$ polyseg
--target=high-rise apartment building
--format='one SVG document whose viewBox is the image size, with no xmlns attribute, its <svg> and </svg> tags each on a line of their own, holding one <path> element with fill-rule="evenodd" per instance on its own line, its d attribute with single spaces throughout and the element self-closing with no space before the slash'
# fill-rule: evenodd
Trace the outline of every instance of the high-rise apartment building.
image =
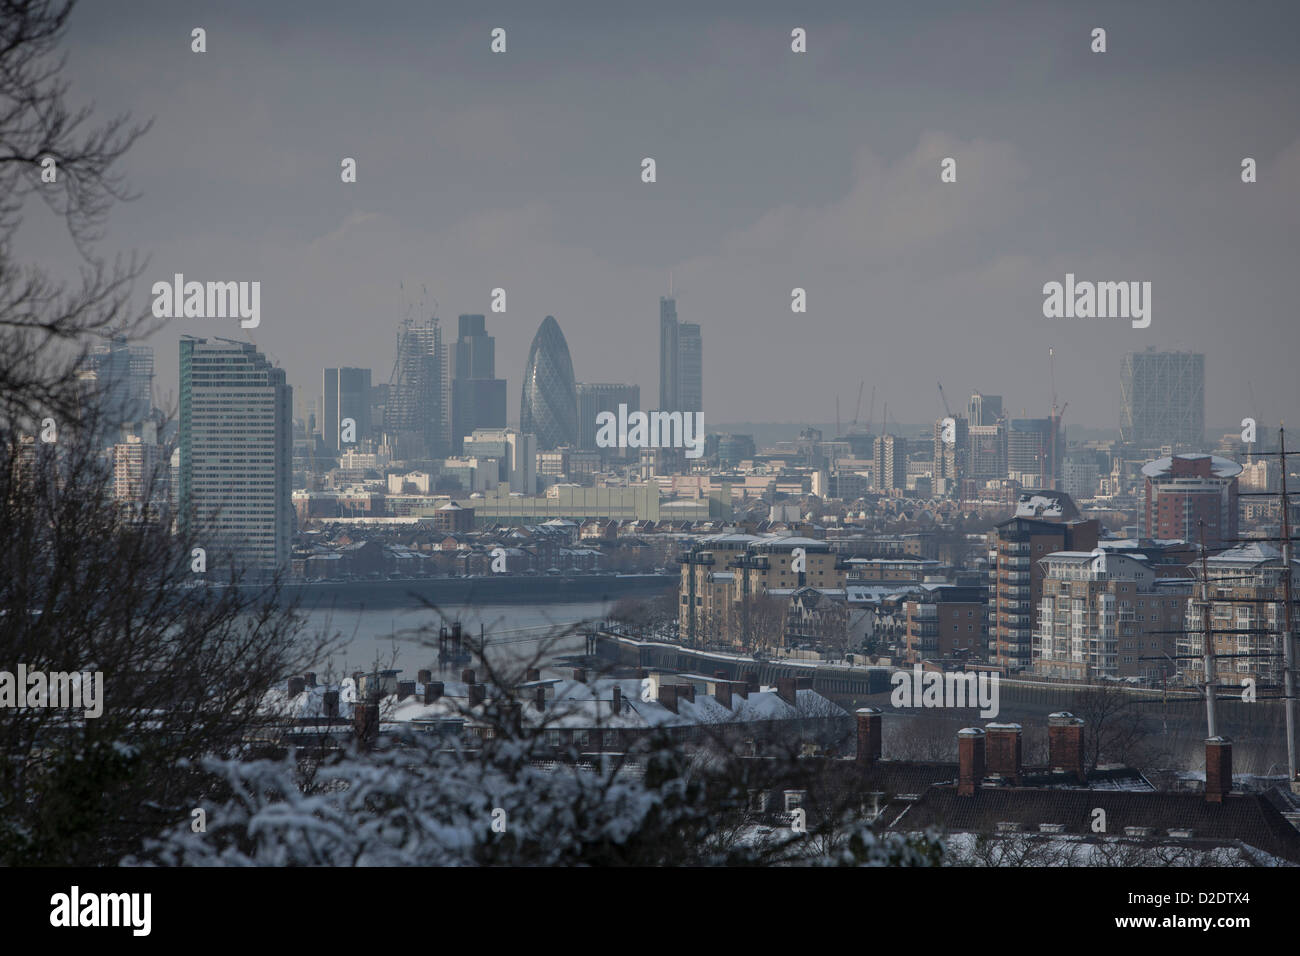
<svg viewBox="0 0 1300 956">
<path fill-rule="evenodd" d="M 950 494 L 958 490 L 956 482 L 965 477 L 969 477 L 969 464 L 970 432 L 968 420 L 960 416 L 954 416 L 951 429 L 945 426 L 946 419 L 941 419 L 935 422 L 933 452 L 933 478 L 945 481 L 945 493 Z"/>
<path fill-rule="evenodd" d="M 675 298 L 660 297 L 660 356 L 659 409 L 665 411 L 702 411 L 703 383 L 702 335 L 699 324 L 678 322 Z"/>
<path fill-rule="evenodd" d="M 1125 354 L 1121 366 L 1121 437 L 1123 441 L 1143 447 L 1173 446 L 1174 450 L 1203 448 L 1205 437 L 1204 387 L 1205 357 L 1202 353 L 1182 352 L 1161 352 L 1149 347 L 1146 351 Z"/>
<path fill-rule="evenodd" d="M 535 435 L 522 433 L 512 428 L 477 429 L 464 439 L 464 452 L 466 456 L 481 459 L 495 459 L 498 463 L 498 480 L 503 484 L 508 484 L 512 493 L 531 495 L 536 492 L 536 477 L 537 441 Z"/>
<path fill-rule="evenodd" d="M 1130 555 L 1095 550 L 1091 552 L 1069 551 L 1054 552 L 1039 560 L 1044 572 L 1036 626 L 1033 671 L 1038 675 L 1087 681 L 1099 678 L 1172 677 L 1177 668 L 1173 657 L 1191 589 L 1186 578 L 1160 578 L 1150 562 Z"/>
<path fill-rule="evenodd" d="M 320 423 L 322 438 L 329 452 L 344 451 L 371 437 L 371 370 L 366 368 L 341 367 L 324 369 L 322 375 L 322 415 Z M 344 421 L 350 418 L 355 427 L 352 441 L 344 443 Z"/>
<path fill-rule="evenodd" d="M 292 458 L 292 391 L 282 369 L 273 366 L 251 343 L 186 336 L 180 342 L 180 471 L 179 492 L 182 521 L 197 531 L 208 553 L 210 570 L 221 555 L 230 554 L 240 567 L 264 570 L 288 567 L 293 517 L 290 486 Z"/>
<path fill-rule="evenodd" d="M 1097 544 L 1100 528 L 1097 520 L 1082 521 L 1073 500 L 1061 492 L 1035 491 L 1021 495 L 1015 515 L 1000 524 L 989 534 L 990 616 L 990 662 L 1013 672 L 1031 667 L 1033 660 L 1033 629 L 1042 594 L 1042 586 L 1045 570 L 1039 561 L 1049 554 L 1060 551 L 1091 551 Z"/>
<path fill-rule="evenodd" d="M 1141 530 L 1142 536 L 1159 539 L 1180 539 L 1195 543 L 1200 541 L 1200 524 L 1204 522 L 1205 545 L 1212 550 L 1238 537 L 1238 477 L 1243 470 L 1241 464 L 1207 453 L 1160 458 L 1143 466 L 1142 471 L 1145 481 Z"/>
<path fill-rule="evenodd" d="M 874 475 L 876 490 L 880 492 L 888 492 L 898 489 L 905 489 L 907 476 L 907 457 L 906 440 L 899 436 L 885 435 L 875 439 L 873 454 Z"/>
<path fill-rule="evenodd" d="M 458 321 L 458 338 L 453 348 L 452 416 L 453 451 L 459 455 L 465 437 L 478 428 L 504 428 L 506 424 L 507 392 L 506 381 L 495 377 L 495 338 L 487 334 L 484 315 L 460 315 Z"/>
<path fill-rule="evenodd" d="M 1285 617 L 1285 576 L 1280 549 L 1268 542 L 1245 542 L 1207 559 L 1210 630 L 1214 636 L 1216 683 L 1226 687 L 1240 687 L 1244 678 L 1250 677 L 1260 683 L 1276 685 L 1283 678 Z M 1186 606 L 1185 633 L 1179 637 L 1178 650 L 1185 658 L 1182 666 L 1191 681 L 1204 682 L 1203 639 L 1204 609 L 1191 602 Z M 1292 594 L 1300 593 L 1300 561 L 1293 559 L 1290 571 Z M 1197 581 L 1196 588 L 1200 594 L 1201 563 L 1195 560 L 1188 569 Z M 1300 637 L 1300 614 L 1292 614 L 1292 637 Z"/>
</svg>

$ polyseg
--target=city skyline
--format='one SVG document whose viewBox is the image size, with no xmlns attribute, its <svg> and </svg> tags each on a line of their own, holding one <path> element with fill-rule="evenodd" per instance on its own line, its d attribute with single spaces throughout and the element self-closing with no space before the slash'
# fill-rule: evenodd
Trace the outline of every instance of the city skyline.
<svg viewBox="0 0 1300 956">
<path fill-rule="evenodd" d="M 200 61 L 171 38 L 193 26 L 166 6 L 141 3 L 117 14 L 86 7 L 69 27 L 70 74 L 107 106 L 136 103 L 157 122 L 123 169 L 142 196 L 115 220 L 113 242 L 152 257 L 132 300 L 146 308 L 150 281 L 175 274 L 263 281 L 262 326 L 245 332 L 210 320 L 173 319 L 159 334 L 229 335 L 253 340 L 301 385 L 336 365 L 386 369 L 388 344 L 368 331 L 397 321 L 423 285 L 439 316 L 489 312 L 494 288 L 506 289 L 509 309 L 491 318 L 507 380 L 524 366 L 531 328 L 547 313 L 562 321 L 579 374 L 655 390 L 654 307 L 672 275 L 677 307 L 708 335 L 709 421 L 829 421 L 865 377 L 893 407 L 938 416 L 930 381 L 990 391 L 1014 376 L 1007 407 L 1046 416 L 1052 389 L 1041 356 L 1056 348 L 1056 389 L 1071 405 L 1069 423 L 1112 429 L 1120 419 L 1119 358 L 1147 346 L 1207 354 L 1207 421 L 1295 419 L 1300 400 L 1286 373 L 1299 344 L 1288 281 L 1300 218 L 1296 69 L 1283 38 L 1294 34 L 1295 8 L 1265 3 L 1226 32 L 1215 10 L 1111 7 L 1089 12 L 1005 4 L 1006 17 L 949 7 L 946 17 L 837 7 L 799 14 L 761 5 L 742 21 L 666 3 L 652 15 L 662 43 L 640 44 L 642 22 L 580 4 L 555 17 L 518 6 L 499 15 L 515 26 L 509 53 L 492 59 L 477 18 L 452 14 L 435 24 L 417 5 L 394 4 L 386 17 L 361 28 L 343 12 L 320 11 L 308 37 L 292 14 L 231 3 L 208 25 L 213 51 Z M 1044 318 L 1042 287 L 1065 276 L 1152 282 L 1154 305 L 1150 329 L 1111 320 Z M 42 259 L 72 268 L 76 258 L 35 222 L 28 238 Z M 474 82 L 446 89 L 421 82 L 431 58 Z M 775 369 L 805 376 L 789 389 L 753 389 L 750 383 Z M 1114 47 L 1104 58 L 1088 52 L 1088 30 L 1105 18 Z M 288 80 L 277 64 L 298 62 L 313 49 L 311 85 Z M 789 59 L 791 22 L 808 28 L 809 53 Z M 349 66 L 383 58 L 362 96 Z M 339 160 L 357 158 L 357 183 L 339 183 Z M 957 182 L 940 183 L 939 159 L 957 159 Z M 789 312 L 793 287 L 807 290 L 808 313 Z M 657 182 L 640 182 L 642 157 L 658 159 Z M 1258 182 L 1240 182 L 1243 156 L 1258 161 Z M 176 395 L 173 368 L 160 368 L 159 393 Z M 1062 123 L 1076 131 L 1067 150 L 1058 143 Z"/>
</svg>

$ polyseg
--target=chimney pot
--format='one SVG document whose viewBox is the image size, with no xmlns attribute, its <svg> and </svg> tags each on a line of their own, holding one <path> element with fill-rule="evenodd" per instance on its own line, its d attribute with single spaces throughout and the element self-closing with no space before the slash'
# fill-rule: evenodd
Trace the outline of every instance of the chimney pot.
<svg viewBox="0 0 1300 956">
<path fill-rule="evenodd" d="M 958 732 L 959 771 L 958 794 L 964 796 L 973 796 L 980 786 L 985 775 L 985 732 L 978 728 L 965 728 Z"/>
</svg>

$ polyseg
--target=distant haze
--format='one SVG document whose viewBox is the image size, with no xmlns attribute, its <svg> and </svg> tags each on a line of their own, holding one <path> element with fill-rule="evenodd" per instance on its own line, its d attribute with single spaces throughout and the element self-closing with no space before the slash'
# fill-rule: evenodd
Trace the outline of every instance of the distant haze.
<svg viewBox="0 0 1300 956">
<path fill-rule="evenodd" d="M 180 332 L 253 339 L 287 370 L 299 400 L 316 396 L 323 366 L 358 365 L 387 382 L 403 294 L 417 314 L 422 286 L 453 341 L 457 313 L 485 313 L 514 416 L 529 342 L 545 314 L 558 318 L 579 380 L 639 383 L 646 408 L 657 402 L 658 299 L 673 278 L 679 317 L 704 328 L 705 422 L 829 420 L 838 394 L 847 425 L 862 381 L 896 420 L 922 422 L 943 414 L 935 383 L 942 380 L 955 412 L 974 389 L 1004 395 L 1007 411 L 1042 417 L 1052 405 L 1046 350 L 1056 348 L 1056 386 L 1069 424 L 1110 430 L 1118 424 L 1120 355 L 1148 346 L 1206 352 L 1207 423 L 1300 421 L 1295 273 L 1300 232 L 1300 10 L 1295 3 L 893 3 L 607 4 L 339 4 L 233 1 L 199 6 L 166 2 L 85 3 L 74 13 L 68 47 L 73 98 L 94 99 L 100 118 L 125 110 L 157 122 L 122 167 L 142 199 L 114 210 L 103 251 L 138 249 L 152 260 L 135 293 L 143 310 L 155 279 L 261 280 L 261 327 L 243 331 L 235 321 L 173 320 L 155 338 L 159 388 L 175 395 Z M 1090 281 L 1151 281 L 1152 326 L 1140 331 L 1121 319 L 1044 319 L 1042 286 L 1069 273 Z M 16 251 L 23 258 L 75 268 L 58 223 L 32 205 Z M 1090 53 L 1090 30 L 1107 28 L 1108 53 Z M 489 53 L 490 29 L 507 29 L 507 53 Z M 790 52 L 790 29 L 807 28 L 808 53 Z M 957 159 L 957 183 L 939 183 L 941 158 Z M 807 289 L 809 313 L 791 315 L 790 292 Z M 357 159 L 358 183 L 340 183 L 342 158 Z M 192 27 L 206 28 L 208 53 L 190 52 Z M 1257 159 L 1258 183 L 1241 183 L 1240 161 Z M 489 295 L 505 287 L 509 312 L 491 314 Z M 655 157 L 659 182 L 642 184 L 640 162 Z"/>
</svg>

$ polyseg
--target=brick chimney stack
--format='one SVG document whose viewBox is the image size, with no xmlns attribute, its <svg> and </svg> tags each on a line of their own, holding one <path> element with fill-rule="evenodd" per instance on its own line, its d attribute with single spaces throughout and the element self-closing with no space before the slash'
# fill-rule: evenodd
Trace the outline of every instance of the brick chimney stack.
<svg viewBox="0 0 1300 956">
<path fill-rule="evenodd" d="M 873 706 L 856 710 L 857 730 L 857 761 L 872 764 L 882 758 L 882 712 Z"/>
<path fill-rule="evenodd" d="M 1217 736 L 1205 739 L 1206 757 L 1206 774 L 1205 797 L 1207 802 L 1223 804 L 1232 787 L 1232 742 L 1230 738 Z"/>
<path fill-rule="evenodd" d="M 330 690 L 325 692 L 323 696 L 324 714 L 325 718 L 337 718 L 339 715 L 339 691 L 335 690 Z"/>
<path fill-rule="evenodd" d="M 958 732 L 959 770 L 958 794 L 971 797 L 980 786 L 985 775 L 985 732 L 979 728 L 965 728 Z"/>
<path fill-rule="evenodd" d="M 399 681 L 397 687 L 397 697 L 398 701 L 404 700 L 408 697 L 413 697 L 415 694 L 416 681 Z"/>
<path fill-rule="evenodd" d="M 304 692 L 305 686 L 305 678 L 296 676 L 288 678 L 287 685 L 288 696 L 294 697 Z"/>
<path fill-rule="evenodd" d="M 730 682 L 721 679 L 716 681 L 714 695 L 716 701 L 731 710 L 732 704 L 732 686 Z"/>
<path fill-rule="evenodd" d="M 1084 721 L 1068 712 L 1057 712 L 1049 715 L 1049 763 L 1051 771 L 1060 771 L 1072 774 L 1082 783 L 1086 780 L 1084 757 L 1083 733 Z"/>
<path fill-rule="evenodd" d="M 426 669 L 422 669 L 417 671 L 417 681 L 421 684 L 428 684 L 432 679 L 432 674 L 431 670 Z"/>
<path fill-rule="evenodd" d="M 587 679 L 587 673 L 585 668 L 575 668 L 573 671 L 573 680 L 579 683 L 585 684 Z"/>
<path fill-rule="evenodd" d="M 536 668 L 528 668 L 526 672 L 526 681 L 531 682 L 535 682 L 540 680 L 540 669 Z"/>
<path fill-rule="evenodd" d="M 1022 772 L 1022 726 L 1015 723 L 991 723 L 986 726 L 987 771 L 990 776 L 1000 777 L 1014 784 L 1019 784 Z"/>
<path fill-rule="evenodd" d="M 621 688 L 617 683 L 612 687 L 611 712 L 616 715 L 620 713 L 622 708 L 622 697 Z"/>
<path fill-rule="evenodd" d="M 476 681 L 476 675 L 474 670 L 468 668 L 462 670 L 461 678 L 462 682 L 468 685 L 473 685 Z"/>
<path fill-rule="evenodd" d="M 444 683 L 440 681 L 435 682 L 431 681 L 424 684 L 424 704 L 432 704 L 443 696 L 444 690 Z"/>
<path fill-rule="evenodd" d="M 468 697 L 467 704 L 471 708 L 483 703 L 485 699 L 486 693 L 485 685 L 478 683 L 471 683 L 468 687 Z"/>
<path fill-rule="evenodd" d="M 695 687 L 693 683 L 678 684 L 678 698 L 687 700 L 694 703 L 695 697 Z"/>
<path fill-rule="evenodd" d="M 304 676 L 305 683 L 307 687 L 313 688 L 317 686 L 316 672 L 307 672 Z"/>
<path fill-rule="evenodd" d="M 374 702 L 356 703 L 353 708 L 354 722 L 354 732 L 361 747 L 369 748 L 377 738 L 379 729 L 379 704 Z"/>
<path fill-rule="evenodd" d="M 678 694 L 678 686 L 664 683 L 660 683 L 658 701 L 663 706 L 674 713 L 678 712 L 677 696 Z"/>
<path fill-rule="evenodd" d="M 759 678 L 757 672 L 752 670 L 745 670 L 742 675 L 742 679 L 746 682 L 748 693 L 755 693 L 759 692 L 760 686 Z"/>
<path fill-rule="evenodd" d="M 777 680 L 777 692 L 779 697 L 784 701 L 793 706 L 797 703 L 797 694 L 796 689 L 797 685 L 796 678 L 792 677 L 779 677 Z"/>
<path fill-rule="evenodd" d="M 538 685 L 535 691 L 535 707 L 539 712 L 545 710 L 546 693 L 546 689 L 544 685 Z"/>
</svg>

